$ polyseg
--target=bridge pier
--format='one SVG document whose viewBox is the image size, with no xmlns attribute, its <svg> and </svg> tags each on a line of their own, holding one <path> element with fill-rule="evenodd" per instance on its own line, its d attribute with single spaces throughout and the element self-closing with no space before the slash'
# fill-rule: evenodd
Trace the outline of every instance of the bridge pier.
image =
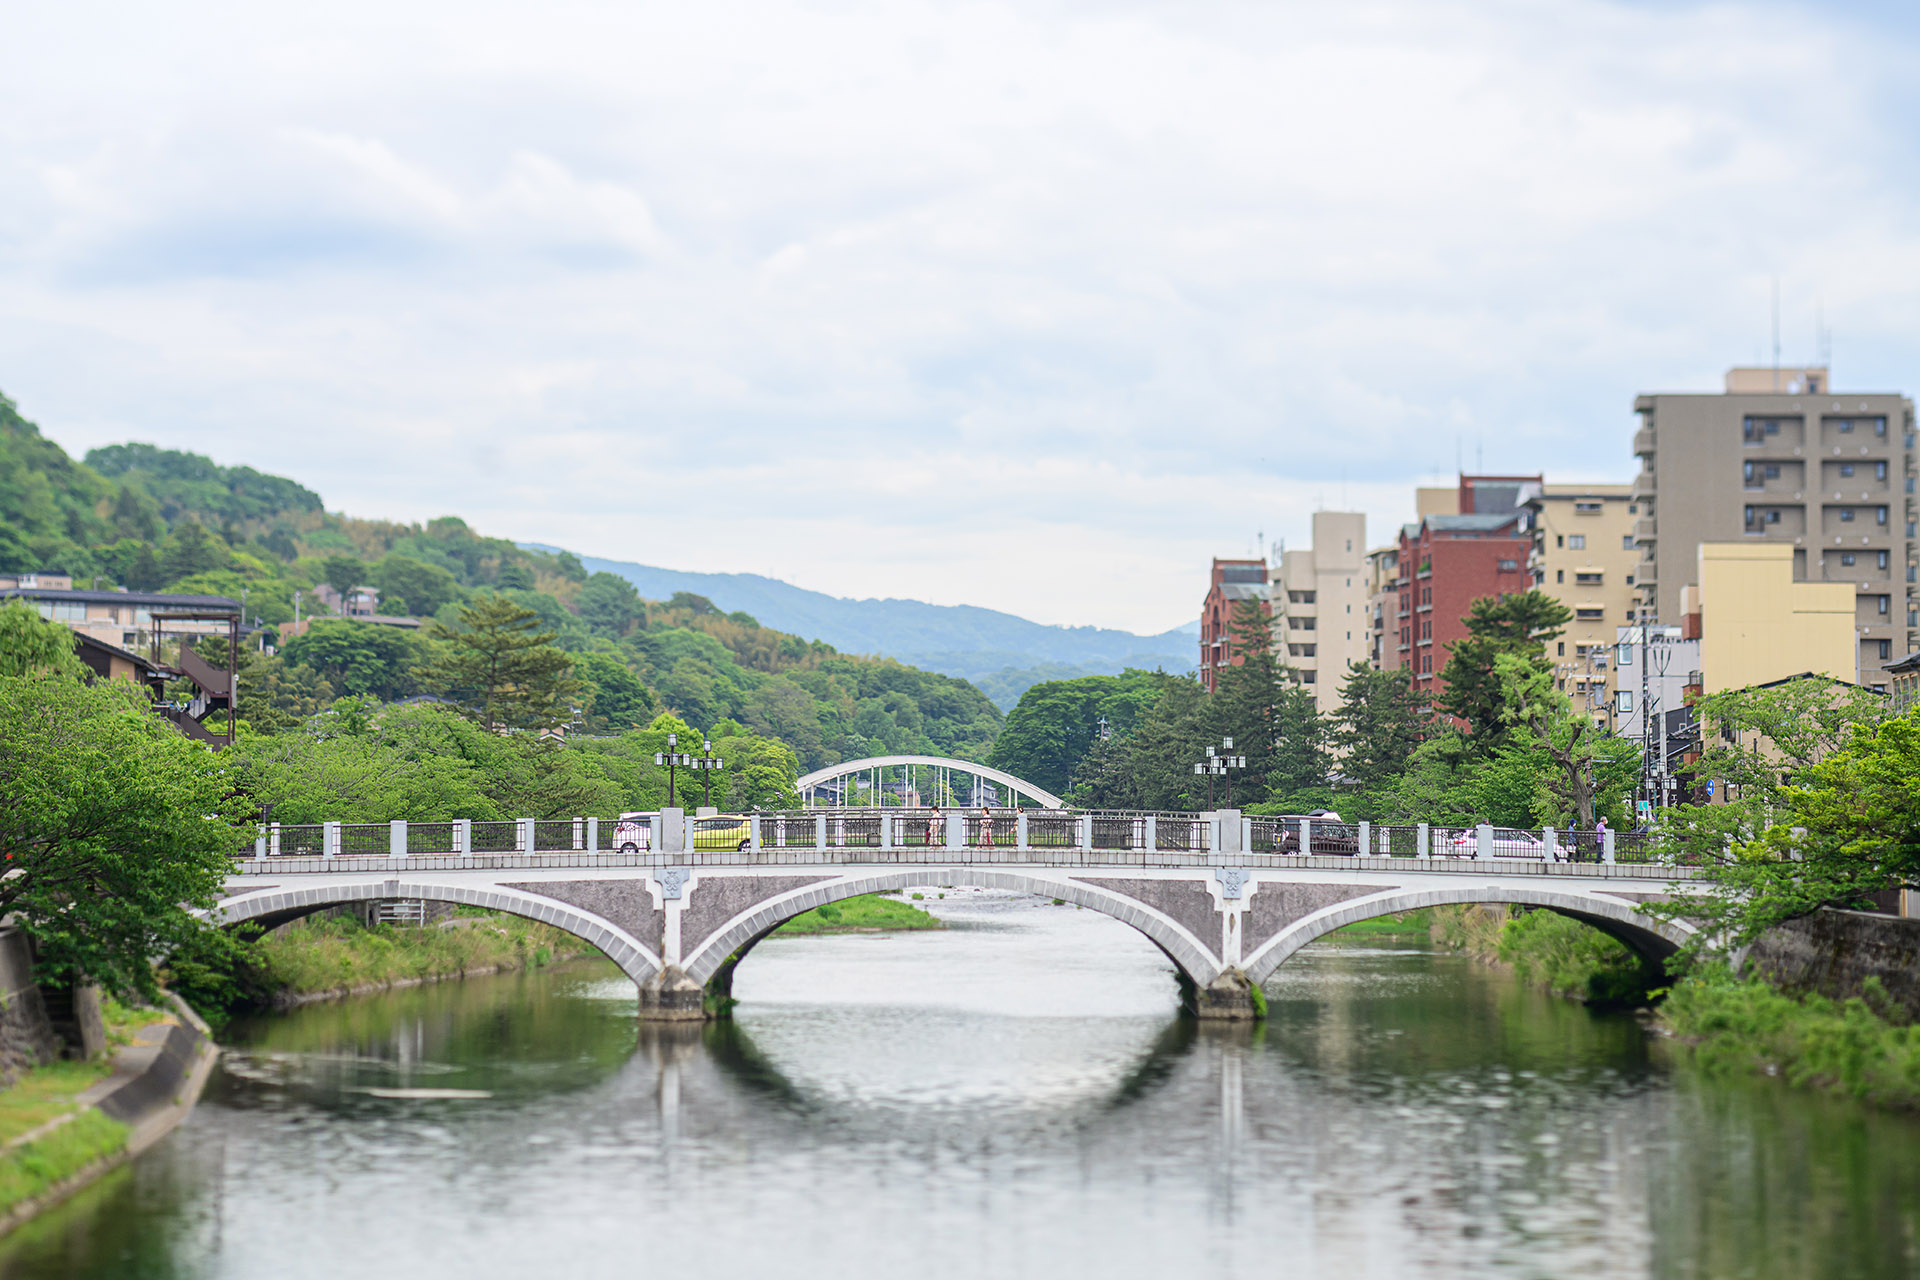
<svg viewBox="0 0 1920 1280">
<path fill-rule="evenodd" d="M 1260 989 L 1239 968 L 1228 968 L 1203 988 L 1181 969 L 1177 971 L 1184 1011 L 1203 1021 L 1226 1021 L 1235 1022 L 1264 1020 L 1267 1015 L 1266 1001 Z"/>
<path fill-rule="evenodd" d="M 710 1015 L 706 1006 L 706 988 L 677 966 L 669 966 L 639 986 L 639 1019 L 644 1022 L 694 1022 L 706 1020 Z"/>
</svg>

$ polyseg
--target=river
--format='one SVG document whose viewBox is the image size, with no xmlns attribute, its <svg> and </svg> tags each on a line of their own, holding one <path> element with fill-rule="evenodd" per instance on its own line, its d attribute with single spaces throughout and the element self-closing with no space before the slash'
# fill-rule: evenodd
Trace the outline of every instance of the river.
<svg viewBox="0 0 1920 1280">
<path fill-rule="evenodd" d="M 1268 984 L 1272 1018 L 1262 1027 L 1199 1026 L 1175 1017 L 1175 983 L 1161 953 L 1121 924 L 1070 906 L 965 889 L 929 903 L 954 926 L 938 933 L 771 938 L 740 966 L 736 1020 L 703 1028 L 636 1031 L 633 987 L 602 964 L 416 988 L 232 1025 L 222 1066 L 188 1124 L 125 1169 L 0 1244 L 0 1274 L 10 1277 L 166 1278 L 443 1277 L 1079 1277 L 1891 1277 L 1920 1275 L 1920 1124 L 1761 1079 L 1716 1080 L 1671 1067 L 1635 1020 L 1551 999 L 1463 959 L 1413 946 L 1316 945 Z"/>
</svg>

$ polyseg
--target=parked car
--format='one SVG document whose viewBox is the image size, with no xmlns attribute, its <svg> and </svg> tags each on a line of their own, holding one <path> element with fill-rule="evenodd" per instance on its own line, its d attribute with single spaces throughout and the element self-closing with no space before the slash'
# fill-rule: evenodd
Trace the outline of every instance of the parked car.
<svg viewBox="0 0 1920 1280">
<path fill-rule="evenodd" d="M 1545 842 L 1529 833 L 1516 829 L 1495 827 L 1492 831 L 1495 857 L 1525 857 L 1540 858 L 1545 856 Z M 1445 840 L 1435 839 L 1435 852 L 1458 857 L 1476 857 L 1478 850 L 1477 828 L 1467 828 Z"/>
<path fill-rule="evenodd" d="M 1300 853 L 1301 822 L 1309 823 L 1309 853 L 1313 856 L 1351 856 L 1360 853 L 1358 827 L 1344 823 L 1335 811 L 1317 810 L 1310 814 L 1282 815 L 1277 820 L 1282 824 L 1276 840 L 1276 853 Z"/>
<path fill-rule="evenodd" d="M 694 850 L 745 849 L 750 842 L 750 821 L 745 815 L 710 815 L 694 819 L 693 846 Z M 624 855 L 652 848 L 650 820 L 658 817 L 656 812 L 632 812 L 621 814 L 615 825 L 613 848 Z"/>
<path fill-rule="evenodd" d="M 651 826 L 649 820 L 657 815 L 649 812 L 622 813 L 615 824 L 613 842 L 614 849 L 621 854 L 632 854 L 651 847 Z"/>
</svg>

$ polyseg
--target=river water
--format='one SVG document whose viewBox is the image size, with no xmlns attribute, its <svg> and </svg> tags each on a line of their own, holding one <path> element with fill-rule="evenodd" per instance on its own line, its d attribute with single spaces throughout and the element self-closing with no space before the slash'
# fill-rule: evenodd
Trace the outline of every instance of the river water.
<svg viewBox="0 0 1920 1280">
<path fill-rule="evenodd" d="M 235 1024 L 222 1066 L 189 1123 L 133 1164 L 0 1245 L 6 1277 L 196 1278 L 419 1277 L 1077 1277 L 1888 1277 L 1920 1275 L 1920 1125 L 1761 1079 L 1713 1080 L 1670 1066 L 1631 1017 L 1594 1015 L 1455 957 L 1413 947 L 1322 945 L 1297 956 L 1268 987 L 1272 1018 L 1263 1028 L 1199 1026 L 1179 1018 L 1168 962 L 1126 926 L 1075 907 L 965 889 L 929 903 L 954 926 L 938 933 L 771 939 L 740 966 L 736 1020 L 688 1030 L 636 1030 L 634 990 L 609 965 L 448 983 Z"/>
</svg>

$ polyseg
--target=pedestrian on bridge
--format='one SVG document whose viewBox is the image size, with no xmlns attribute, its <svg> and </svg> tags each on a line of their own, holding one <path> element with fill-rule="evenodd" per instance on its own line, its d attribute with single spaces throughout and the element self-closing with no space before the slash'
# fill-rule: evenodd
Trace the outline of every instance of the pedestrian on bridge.
<svg viewBox="0 0 1920 1280">
<path fill-rule="evenodd" d="M 944 843 L 943 839 L 937 842 L 936 835 L 941 825 L 942 815 L 939 807 L 936 803 L 931 809 L 926 825 L 924 842 L 927 847 L 933 847 L 940 843 Z"/>
<path fill-rule="evenodd" d="M 993 819 L 990 809 L 983 805 L 980 812 L 980 842 L 983 847 L 993 847 Z"/>
</svg>

